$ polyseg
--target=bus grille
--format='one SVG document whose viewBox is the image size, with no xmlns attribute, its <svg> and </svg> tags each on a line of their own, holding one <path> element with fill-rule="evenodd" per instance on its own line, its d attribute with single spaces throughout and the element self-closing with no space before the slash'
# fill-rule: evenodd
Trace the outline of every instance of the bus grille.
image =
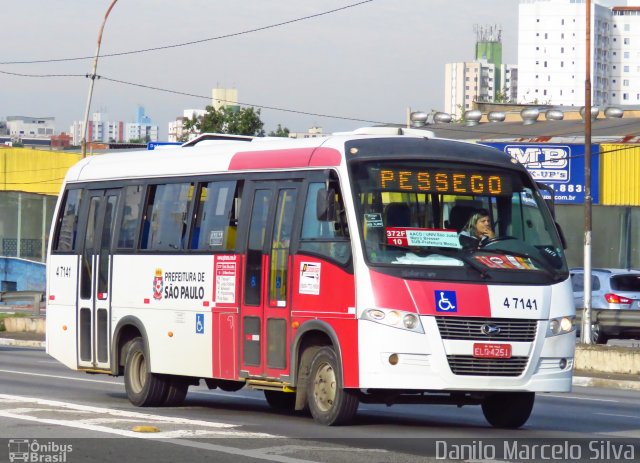
<svg viewBox="0 0 640 463">
<path fill-rule="evenodd" d="M 528 361 L 528 357 L 514 357 L 507 359 L 495 359 L 477 358 L 469 356 L 455 355 L 448 355 L 447 358 L 452 372 L 456 375 L 493 376 L 502 376 L 513 377 L 521 375 L 525 368 Z"/>
<path fill-rule="evenodd" d="M 457 340 L 471 340 L 517 342 L 532 342 L 535 338 L 537 326 L 537 320 L 513 319 L 480 318 L 470 317 L 448 317 L 436 317 L 437 323 L 442 339 Z M 491 334 L 486 334 L 486 332 L 491 332 Z"/>
</svg>

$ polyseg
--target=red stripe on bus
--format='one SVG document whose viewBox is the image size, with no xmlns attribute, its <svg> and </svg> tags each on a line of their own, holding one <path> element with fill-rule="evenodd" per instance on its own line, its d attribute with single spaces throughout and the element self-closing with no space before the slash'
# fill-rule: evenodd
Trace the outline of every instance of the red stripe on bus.
<svg viewBox="0 0 640 463">
<path fill-rule="evenodd" d="M 144 304 L 148 304 L 150 303 L 150 299 L 146 298 L 144 300 Z"/>
<path fill-rule="evenodd" d="M 49 300 L 53 300 L 51 301 L 55 300 L 55 295 L 50 295 L 49 298 Z"/>
<path fill-rule="evenodd" d="M 491 310 L 488 289 L 487 285 L 477 284 L 469 284 L 453 282 L 439 282 L 412 280 L 407 280 L 372 271 L 371 278 L 377 307 L 401 310 L 427 315 L 486 317 L 491 317 Z M 453 291 L 456 296 L 456 309 L 449 311 L 436 311 L 436 292 Z"/>
<path fill-rule="evenodd" d="M 315 166 L 335 166 L 340 164 L 341 156 L 337 150 L 326 148 L 300 148 L 296 149 L 288 149 L 264 151 L 253 151 L 236 153 L 230 161 L 229 170 L 259 169 L 272 168 L 289 168 Z"/>
<path fill-rule="evenodd" d="M 341 162 L 342 158 L 341 154 L 338 150 L 331 148 L 317 148 L 313 153 L 308 166 L 339 166 Z"/>
</svg>

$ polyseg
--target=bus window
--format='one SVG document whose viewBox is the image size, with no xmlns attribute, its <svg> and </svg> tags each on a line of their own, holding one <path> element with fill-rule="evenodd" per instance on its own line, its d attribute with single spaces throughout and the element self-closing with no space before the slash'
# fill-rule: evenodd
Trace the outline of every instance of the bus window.
<svg viewBox="0 0 640 463">
<path fill-rule="evenodd" d="M 125 188 L 124 193 L 124 206 L 122 219 L 118 237 L 117 247 L 120 249 L 133 249 L 135 246 L 135 238 L 140 215 L 140 205 L 141 205 L 144 187 L 140 185 L 133 185 Z"/>
<path fill-rule="evenodd" d="M 231 251 L 235 250 L 238 211 L 235 206 L 239 204 L 239 188 L 236 181 L 219 181 L 203 184 L 200 189 L 195 209 L 196 213 L 194 228 L 191 239 L 191 249 L 217 251 Z"/>
<path fill-rule="evenodd" d="M 143 233 L 141 245 L 141 249 L 161 251 L 170 251 L 184 249 L 187 227 L 187 216 L 191 193 L 194 187 L 193 183 L 150 185 L 148 193 L 143 225 Z"/>
<path fill-rule="evenodd" d="M 55 241 L 53 245 L 53 250 L 59 252 L 72 252 L 75 248 L 75 243 L 77 235 L 77 231 L 79 208 L 81 198 L 83 190 L 75 189 L 66 192 L 63 204 L 60 210 L 57 226 L 55 233 Z"/>
<path fill-rule="evenodd" d="M 325 187 L 325 183 L 317 182 L 309 185 L 303 219 L 300 250 L 327 257 L 337 261 L 342 264 L 346 264 L 350 258 L 350 244 L 348 231 L 341 194 L 336 185 L 336 212 L 336 221 L 320 221 L 317 217 L 317 200 L 318 191 Z"/>
</svg>

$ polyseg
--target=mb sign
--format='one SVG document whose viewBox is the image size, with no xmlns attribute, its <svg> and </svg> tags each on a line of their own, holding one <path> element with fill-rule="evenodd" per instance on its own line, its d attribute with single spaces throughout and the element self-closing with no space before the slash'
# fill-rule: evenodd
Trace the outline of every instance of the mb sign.
<svg viewBox="0 0 640 463">
<path fill-rule="evenodd" d="M 483 144 L 502 150 L 518 161 L 528 170 L 535 181 L 543 183 L 549 186 L 554 190 L 556 203 L 563 204 L 579 204 L 584 203 L 584 145 L 576 144 L 559 145 L 541 144 L 524 144 L 482 143 Z M 599 145 L 592 145 L 591 151 L 592 155 L 591 172 L 592 180 L 591 184 L 592 202 L 596 205 L 599 201 Z"/>
</svg>

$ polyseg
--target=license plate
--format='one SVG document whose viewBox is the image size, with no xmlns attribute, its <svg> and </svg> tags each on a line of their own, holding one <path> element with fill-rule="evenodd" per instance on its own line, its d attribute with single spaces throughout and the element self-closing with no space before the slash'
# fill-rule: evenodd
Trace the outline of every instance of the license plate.
<svg viewBox="0 0 640 463">
<path fill-rule="evenodd" d="M 479 358 L 510 358 L 512 350 L 510 344 L 500 344 L 478 343 L 474 343 L 473 348 L 473 356 Z"/>
</svg>

